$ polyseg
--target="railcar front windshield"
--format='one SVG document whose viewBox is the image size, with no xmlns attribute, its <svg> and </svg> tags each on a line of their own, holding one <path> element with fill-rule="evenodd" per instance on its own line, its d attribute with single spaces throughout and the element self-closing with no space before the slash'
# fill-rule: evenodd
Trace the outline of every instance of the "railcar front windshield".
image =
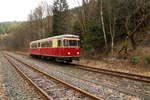
<svg viewBox="0 0 150 100">
<path fill-rule="evenodd" d="M 80 44 L 79 40 L 69 40 L 65 39 L 63 42 L 65 47 L 79 47 L 80 45 Z"/>
</svg>

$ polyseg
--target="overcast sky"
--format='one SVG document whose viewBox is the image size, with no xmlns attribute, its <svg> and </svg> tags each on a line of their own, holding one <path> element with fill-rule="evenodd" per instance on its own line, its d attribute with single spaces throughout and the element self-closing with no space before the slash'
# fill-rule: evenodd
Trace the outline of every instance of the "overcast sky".
<svg viewBox="0 0 150 100">
<path fill-rule="evenodd" d="M 40 4 L 40 2 L 45 1 L 49 2 L 49 4 L 53 4 L 53 0 L 0 0 L 0 22 L 11 21 L 23 21 L 27 20 L 27 16 L 30 12 L 32 10 Z M 69 5 L 69 7 L 73 7 L 78 5 L 77 1 L 81 2 L 83 0 L 67 0 L 67 1 Z"/>
</svg>

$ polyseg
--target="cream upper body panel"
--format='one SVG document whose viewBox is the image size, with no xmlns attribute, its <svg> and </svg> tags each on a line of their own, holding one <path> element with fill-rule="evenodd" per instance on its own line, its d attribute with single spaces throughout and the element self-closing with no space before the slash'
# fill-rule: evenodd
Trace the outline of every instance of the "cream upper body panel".
<svg viewBox="0 0 150 100">
<path fill-rule="evenodd" d="M 61 36 L 56 36 L 43 39 L 34 41 L 33 40 L 30 44 L 30 48 L 33 47 L 31 46 L 36 44 L 37 46 L 40 42 L 40 47 L 37 48 L 40 48 L 42 43 L 46 42 L 50 42 L 51 40 L 52 44 L 52 48 L 54 48 L 58 47 L 58 40 L 63 40 L 61 41 L 66 40 L 80 40 L 79 37 L 80 36 L 72 35 L 59 35 Z"/>
<path fill-rule="evenodd" d="M 57 46 L 57 40 L 59 39 L 52 39 L 53 46 L 51 47 L 56 48 Z"/>
<path fill-rule="evenodd" d="M 68 40 L 81 40 L 78 38 L 74 38 L 70 37 L 66 37 L 64 38 L 63 37 L 63 41 L 64 39 Z"/>
</svg>

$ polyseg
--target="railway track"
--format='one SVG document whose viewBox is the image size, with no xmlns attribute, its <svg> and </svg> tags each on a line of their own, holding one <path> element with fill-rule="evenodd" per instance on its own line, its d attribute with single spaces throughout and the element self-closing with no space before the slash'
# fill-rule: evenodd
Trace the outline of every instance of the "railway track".
<svg viewBox="0 0 150 100">
<path fill-rule="evenodd" d="M 135 92 L 131 90 L 132 91 L 125 89 L 121 88 L 117 88 L 114 86 L 109 85 L 105 84 L 104 84 L 100 82 L 99 84 L 98 82 L 98 85 L 102 85 L 102 86 L 116 90 L 126 94 L 129 95 L 140 97 L 145 98 L 149 98 L 149 94 L 148 96 L 146 92 L 142 92 L 142 90 L 140 94 L 140 91 L 136 91 L 138 92 L 137 94 L 135 90 Z M 70 74 L 64 73 L 65 74 L 69 76 L 72 76 Z M 72 69 L 75 65 L 74 64 L 72 68 L 71 66 Z M 75 77 L 73 74 L 72 77 Z M 14 58 L 14 59 L 18 60 L 15 58 Z M 63 65 L 67 65 L 65 64 L 63 64 Z M 81 79 L 83 80 L 82 77 Z M 83 70 L 85 70 L 84 68 Z M 95 72 L 94 70 L 93 72 Z M 77 78 L 79 78 L 78 76 Z M 86 79 L 85 81 L 87 81 Z M 12 57 L 13 57 L 13 56 L 12 55 Z M 76 65 L 76 66 L 77 66 L 78 65 Z M 79 67 L 79 69 L 80 69 L 80 68 Z M 90 71 L 90 70 L 89 69 L 89 71 Z M 61 71 L 61 73 L 62 73 L 62 72 Z M 93 83 L 94 83 L 94 82 L 93 81 Z M 62 65 L 62 64 L 61 64 L 61 65 Z"/>
<path fill-rule="evenodd" d="M 46 92 L 44 92 L 41 88 L 37 87 L 39 86 L 37 85 L 25 74 L 12 62 L 4 55 L 4 56 L 8 61 L 17 71 L 31 86 L 36 90 L 39 92 L 37 93 L 41 93 L 39 94 L 43 95 L 44 99 L 49 100 L 53 100 L 51 97 L 46 94 Z"/>
<path fill-rule="evenodd" d="M 115 76 L 116 77 L 128 79 L 141 82 L 150 83 L 150 77 L 141 75 L 134 74 L 122 72 L 109 70 L 105 69 L 98 68 L 81 65 L 75 64 L 70 64 L 68 65 L 72 65 L 74 69 L 75 68 L 86 70 L 93 72 L 107 75 L 111 76 Z M 66 65 L 66 64 L 55 63 L 62 66 L 63 65 L 67 66 Z M 26 56 L 25 54 L 21 54 L 21 55 L 25 55 Z"/>
<path fill-rule="evenodd" d="M 109 70 L 98 68 L 90 67 L 82 65 L 74 64 L 70 64 L 72 65 L 76 68 L 77 68 L 90 71 L 93 72 L 107 75 L 111 76 L 115 76 L 116 77 L 128 79 L 141 82 L 150 83 L 150 77 L 146 76 L 138 75 L 129 73 L 114 71 Z"/>
<path fill-rule="evenodd" d="M 93 99 L 94 100 L 100 100 L 103 98 L 98 98 L 98 97 L 86 91 L 74 86 L 63 81 L 54 77 L 54 76 L 49 75 L 49 74 L 38 69 L 33 66 L 27 64 L 9 55 L 6 56 L 5 54 L 6 59 L 10 62 L 13 67 L 15 67 L 16 70 L 26 79 L 37 89 L 35 90 L 38 90 L 45 98 L 49 100 L 54 100 L 52 99 L 54 98 L 49 95 L 48 94 L 45 90 L 40 87 L 34 82 L 32 78 L 31 78 L 27 75 L 25 74 L 27 73 L 23 73 L 25 72 L 21 70 L 18 66 L 21 64 L 27 67 L 31 70 L 32 68 L 33 72 L 36 72 L 42 74 L 43 78 L 45 75 L 45 77 L 49 77 L 48 78 L 53 80 L 61 84 L 66 86 L 64 87 L 67 87 L 75 91 L 76 91 L 82 95 L 84 95 L 86 97 L 90 98 L 89 100 Z M 13 59 L 18 62 L 21 63 L 19 64 L 15 64 L 17 63 L 11 60 Z"/>
<path fill-rule="evenodd" d="M 97 73 L 99 73 L 111 76 L 115 76 L 116 77 L 128 79 L 141 82 L 150 83 L 150 77 L 141 75 L 134 74 L 122 72 L 109 70 L 105 69 L 98 68 L 87 66 L 76 64 L 70 64 L 68 65 L 72 65 L 74 69 L 75 68 L 86 70 Z M 63 64 L 57 63 L 55 64 L 61 65 L 65 65 L 66 67 L 66 64 Z M 26 56 L 26 54 L 22 54 L 22 53 L 20 54 Z"/>
</svg>

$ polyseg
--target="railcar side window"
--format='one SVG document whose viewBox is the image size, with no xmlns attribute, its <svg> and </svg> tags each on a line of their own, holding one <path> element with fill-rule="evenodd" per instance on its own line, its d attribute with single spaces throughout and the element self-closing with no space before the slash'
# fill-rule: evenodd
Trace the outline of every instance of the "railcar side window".
<svg viewBox="0 0 150 100">
<path fill-rule="evenodd" d="M 63 40 L 64 44 L 63 42 L 64 46 L 69 46 L 68 40 L 64 40 L 64 42 Z"/>
<path fill-rule="evenodd" d="M 78 46 L 78 44 L 77 40 L 69 40 L 69 45 L 72 46 Z"/>
<path fill-rule="evenodd" d="M 42 48 L 46 46 L 45 45 L 44 43 L 41 43 L 41 46 Z"/>
<path fill-rule="evenodd" d="M 37 48 L 37 44 L 36 43 L 32 43 L 34 44 L 31 44 L 31 48 Z"/>
<path fill-rule="evenodd" d="M 78 46 L 80 46 L 80 41 L 78 39 L 77 44 L 78 42 Z"/>
<path fill-rule="evenodd" d="M 49 41 L 49 47 L 52 47 L 52 41 Z"/>
<path fill-rule="evenodd" d="M 48 48 L 49 46 L 49 42 L 43 42 L 42 44 L 42 48 Z"/>
<path fill-rule="evenodd" d="M 40 47 L 40 43 L 38 43 L 38 49 Z"/>
<path fill-rule="evenodd" d="M 49 41 L 41 43 L 41 47 L 43 48 L 47 48 L 52 47 L 53 43 L 52 45 L 52 41 Z"/>
<path fill-rule="evenodd" d="M 61 47 L 62 45 L 62 41 L 60 40 L 58 40 L 58 47 Z"/>
<path fill-rule="evenodd" d="M 80 43 L 79 40 L 64 40 L 64 46 L 79 46 Z"/>
</svg>

